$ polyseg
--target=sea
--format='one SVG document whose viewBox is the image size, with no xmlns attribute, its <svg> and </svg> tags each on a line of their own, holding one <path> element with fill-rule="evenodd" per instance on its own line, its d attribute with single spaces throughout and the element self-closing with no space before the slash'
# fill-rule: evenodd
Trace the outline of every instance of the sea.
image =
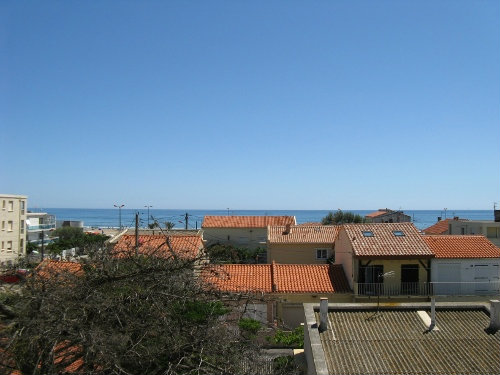
<svg viewBox="0 0 500 375">
<path fill-rule="evenodd" d="M 331 210 L 226 210 L 178 209 L 150 209 L 148 214 L 147 208 L 139 209 L 121 208 L 121 226 L 133 228 L 135 224 L 135 214 L 139 211 L 140 227 L 147 227 L 147 224 L 155 220 L 162 224 L 167 221 L 175 224 L 174 229 L 184 229 L 186 214 L 188 215 L 188 229 L 200 229 L 204 215 L 265 215 L 269 216 L 280 215 L 295 216 L 298 224 L 309 222 L 320 222 L 322 218 L 328 214 Z M 95 228 L 116 228 L 120 226 L 120 213 L 118 208 L 108 209 L 68 208 L 44 208 L 31 211 L 36 212 L 45 212 L 55 215 L 57 220 L 68 220 L 83 221 L 84 227 Z M 461 218 L 472 220 L 494 220 L 493 210 L 449 210 L 404 210 L 405 214 L 409 215 L 417 228 L 422 229 L 429 227 L 438 221 L 438 216 L 443 219 L 457 216 Z M 346 210 L 362 216 L 377 210 Z"/>
</svg>

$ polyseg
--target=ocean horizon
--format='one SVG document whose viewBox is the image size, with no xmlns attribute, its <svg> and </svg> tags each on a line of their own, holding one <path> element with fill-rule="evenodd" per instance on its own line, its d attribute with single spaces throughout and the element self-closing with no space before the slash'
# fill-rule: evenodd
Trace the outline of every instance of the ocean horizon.
<svg viewBox="0 0 500 375">
<path fill-rule="evenodd" d="M 140 227 L 146 227 L 149 221 L 156 220 L 161 223 L 168 221 L 175 224 L 174 228 L 181 229 L 185 227 L 185 215 L 188 214 L 188 229 L 199 229 L 205 215 L 248 215 L 279 216 L 283 215 L 295 216 L 298 224 L 309 222 L 318 222 L 331 211 L 335 212 L 335 210 L 230 210 L 188 209 L 157 209 L 153 208 L 149 210 L 149 218 L 147 208 L 140 209 L 122 208 L 121 213 L 121 223 L 123 227 L 135 227 L 135 213 L 140 212 Z M 102 208 L 98 209 L 78 208 L 31 208 L 30 212 L 45 212 L 55 215 L 57 220 L 68 220 L 83 221 L 84 226 L 94 228 L 114 228 L 119 226 L 119 208 Z M 472 220 L 494 220 L 493 210 L 403 210 L 404 213 L 412 217 L 412 221 L 418 229 L 423 229 L 437 222 L 439 216 L 443 219 L 457 216 L 461 218 Z M 362 216 L 377 210 L 349 210 L 345 210 Z"/>
</svg>

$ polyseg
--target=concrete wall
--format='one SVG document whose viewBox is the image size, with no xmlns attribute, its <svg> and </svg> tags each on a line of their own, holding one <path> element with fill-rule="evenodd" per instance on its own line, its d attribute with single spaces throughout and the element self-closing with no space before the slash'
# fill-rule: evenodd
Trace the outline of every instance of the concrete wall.
<svg viewBox="0 0 500 375">
<path fill-rule="evenodd" d="M 333 303 L 349 303 L 353 302 L 353 294 L 322 293 L 324 294 L 288 294 L 280 297 L 278 304 L 278 320 L 286 326 L 292 329 L 299 326 L 299 325 L 304 322 L 303 303 L 315 303 L 319 304 L 321 298 L 328 298 L 329 301 Z"/>
<path fill-rule="evenodd" d="M 268 249 L 267 256 L 267 262 L 272 264 L 272 261 L 283 264 L 325 264 L 328 258 L 333 254 L 333 243 L 327 244 L 294 244 L 268 243 L 267 248 Z M 316 249 L 327 249 L 327 258 L 325 259 L 316 259 Z"/>
<path fill-rule="evenodd" d="M 26 252 L 26 224 L 27 200 L 27 196 L 4 195 L 0 195 L 0 266 L 17 262 L 19 256 L 24 256 Z"/>
<path fill-rule="evenodd" d="M 353 289 L 353 281 L 355 276 L 354 271 L 353 262 L 353 251 L 350 240 L 345 230 L 342 228 L 336 241 L 335 246 L 335 264 L 342 264 L 345 274 L 349 284 L 350 288 Z"/>
<path fill-rule="evenodd" d="M 206 241 L 207 246 L 215 243 L 230 244 L 238 247 L 253 248 L 261 247 L 266 249 L 267 232 L 267 228 L 203 228 L 203 240 Z"/>
</svg>

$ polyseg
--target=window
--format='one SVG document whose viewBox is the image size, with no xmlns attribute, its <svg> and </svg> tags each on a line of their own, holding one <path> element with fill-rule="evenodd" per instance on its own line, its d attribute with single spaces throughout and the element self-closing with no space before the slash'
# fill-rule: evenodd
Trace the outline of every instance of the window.
<svg viewBox="0 0 500 375">
<path fill-rule="evenodd" d="M 24 250 L 24 241 L 22 238 L 20 241 L 20 245 L 19 252 L 23 252 Z"/>
<path fill-rule="evenodd" d="M 12 249 L 12 241 L 7 241 L 7 251 L 11 251 Z"/>
<path fill-rule="evenodd" d="M 3 240 L 1 243 L 1 249 L 2 251 L 5 250 L 5 244 Z"/>
<path fill-rule="evenodd" d="M 8 204 L 8 211 L 11 212 L 13 211 L 13 201 L 9 201 Z"/>
<path fill-rule="evenodd" d="M 24 229 L 25 225 L 24 220 L 21 220 L 20 232 L 23 234 L 24 233 Z"/>
<path fill-rule="evenodd" d="M 371 231 L 362 231 L 363 236 L 366 237 L 374 237 L 374 233 Z"/>
<path fill-rule="evenodd" d="M 6 230 L 10 231 L 13 231 L 13 221 L 8 221 L 8 229 Z"/>
<path fill-rule="evenodd" d="M 393 231 L 394 236 L 399 236 L 397 237 L 405 236 L 404 232 L 402 231 Z"/>
<path fill-rule="evenodd" d="M 319 260 L 326 260 L 328 256 L 328 249 L 316 249 L 316 259 Z"/>
<path fill-rule="evenodd" d="M 21 214 L 24 215 L 25 211 L 25 201 L 21 201 L 20 203 L 21 207 Z"/>
<path fill-rule="evenodd" d="M 2 230 L 5 230 L 5 221 L 2 221 Z"/>
<path fill-rule="evenodd" d="M 494 227 L 487 227 L 487 237 L 490 238 L 498 238 L 498 228 Z"/>
<path fill-rule="evenodd" d="M 7 209 L 6 208 L 6 202 L 7 201 L 3 200 L 2 207 L 3 210 Z"/>
<path fill-rule="evenodd" d="M 461 227 L 461 235 L 465 235 L 465 227 Z"/>
</svg>

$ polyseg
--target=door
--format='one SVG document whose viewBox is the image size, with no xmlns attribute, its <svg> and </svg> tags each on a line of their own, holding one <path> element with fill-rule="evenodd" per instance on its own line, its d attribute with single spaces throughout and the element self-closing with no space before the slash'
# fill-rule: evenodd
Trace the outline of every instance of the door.
<svg viewBox="0 0 500 375">
<path fill-rule="evenodd" d="M 417 295 L 421 293 L 419 293 L 419 264 L 410 264 L 408 265 L 401 265 L 401 294 Z"/>
</svg>

